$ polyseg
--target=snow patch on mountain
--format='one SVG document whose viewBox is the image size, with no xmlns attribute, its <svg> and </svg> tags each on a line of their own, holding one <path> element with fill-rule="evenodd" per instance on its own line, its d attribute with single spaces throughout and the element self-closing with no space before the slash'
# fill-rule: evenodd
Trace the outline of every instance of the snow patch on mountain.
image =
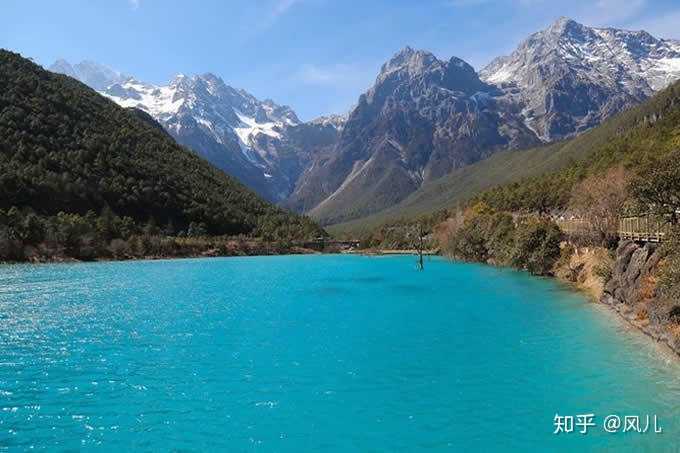
<svg viewBox="0 0 680 453">
<path fill-rule="evenodd" d="M 332 115 L 322 116 L 314 119 L 309 123 L 312 124 L 317 125 L 325 127 L 332 127 L 339 131 L 343 129 L 346 122 L 349 114 L 345 114 L 343 115 Z"/>
<path fill-rule="evenodd" d="M 123 83 L 112 85 L 103 90 L 101 93 L 123 107 L 131 107 L 138 108 L 145 111 L 160 120 L 165 119 L 169 116 L 178 113 L 180 109 L 184 104 L 185 98 L 177 95 L 178 91 L 176 87 L 172 86 L 163 86 L 157 87 L 131 79 Z"/>
<path fill-rule="evenodd" d="M 642 101 L 680 78 L 680 42 L 656 38 L 644 31 L 631 31 L 608 28 L 592 28 L 562 17 L 549 27 L 530 36 L 510 55 L 497 58 L 479 72 L 481 79 L 500 88 L 511 102 L 520 105 L 526 126 L 544 141 L 566 138 L 595 126 L 608 117 Z"/>
<path fill-rule="evenodd" d="M 534 66 L 544 65 L 552 60 L 559 60 L 570 65 L 569 70 L 585 78 L 598 81 L 625 82 L 633 86 L 630 82 L 635 79 L 645 81 L 652 90 L 658 91 L 680 77 L 680 42 L 655 38 L 644 31 L 631 31 L 608 28 L 592 28 L 577 23 L 569 19 L 562 18 L 546 30 L 534 34 L 521 44 L 518 49 L 509 56 L 498 58 L 480 72 L 480 77 L 487 82 L 495 84 L 514 83 L 522 87 L 529 87 L 533 82 L 527 75 Z"/>
<path fill-rule="evenodd" d="M 244 157 L 259 169 L 265 178 L 272 178 L 265 175 L 267 157 L 265 151 L 258 149 L 257 136 L 262 135 L 281 141 L 283 129 L 300 124 L 295 114 L 289 107 L 276 105 L 272 100 L 259 101 L 247 92 L 229 87 L 219 78 L 211 74 L 200 76 L 186 76 L 180 73 L 168 85 L 158 86 L 145 83 L 131 78 L 121 83 L 115 83 L 103 89 L 101 93 L 123 107 L 134 107 L 145 111 L 154 117 L 172 133 L 177 136 L 183 133 L 183 128 L 192 126 L 191 120 L 222 146 L 237 142 Z"/>
<path fill-rule="evenodd" d="M 282 138 L 279 130 L 283 127 L 283 123 L 279 122 L 274 122 L 258 123 L 255 118 L 249 117 L 238 111 L 235 112 L 241 123 L 240 127 L 235 127 L 234 130 L 244 146 L 252 147 L 252 141 L 257 135 L 262 134 L 278 139 Z"/>
</svg>

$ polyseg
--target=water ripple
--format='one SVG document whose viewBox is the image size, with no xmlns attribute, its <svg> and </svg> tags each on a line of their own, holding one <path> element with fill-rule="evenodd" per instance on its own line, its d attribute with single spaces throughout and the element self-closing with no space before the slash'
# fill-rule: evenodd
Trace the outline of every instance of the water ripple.
<svg viewBox="0 0 680 453">
<path fill-rule="evenodd" d="M 680 412 L 680 368 L 677 361 L 664 359 L 647 340 L 633 334 L 580 297 L 549 281 L 506 270 L 429 260 L 425 272 L 414 272 L 411 257 L 372 258 L 336 256 L 185 260 L 148 262 L 2 266 L 0 274 L 0 449 L 82 450 L 249 450 L 282 451 L 489 450 L 504 438 L 503 449 L 564 451 L 612 449 L 618 451 L 673 449 Z M 655 413 L 664 421 L 667 435 L 643 437 L 633 443 L 622 436 L 557 439 L 551 435 L 555 411 L 575 411 Z"/>
</svg>

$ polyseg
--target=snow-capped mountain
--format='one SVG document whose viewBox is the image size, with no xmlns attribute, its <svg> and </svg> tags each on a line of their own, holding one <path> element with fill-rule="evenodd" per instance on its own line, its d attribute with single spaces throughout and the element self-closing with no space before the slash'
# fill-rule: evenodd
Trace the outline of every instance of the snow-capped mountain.
<svg viewBox="0 0 680 453">
<path fill-rule="evenodd" d="M 131 77 L 107 67 L 91 61 L 86 61 L 73 65 L 65 60 L 61 59 L 55 62 L 50 68 L 51 71 L 61 73 L 77 79 L 91 87 L 97 90 L 102 90 L 115 83 L 123 82 Z"/>
<path fill-rule="evenodd" d="M 520 105 L 527 123 L 544 142 L 566 137 L 593 127 L 612 114 L 642 101 L 680 77 L 680 42 L 655 38 L 646 32 L 587 27 L 567 18 L 561 18 L 548 28 L 532 35 L 519 46 L 511 55 L 498 58 L 480 72 L 481 78 L 488 83 L 497 85 Z"/>
<path fill-rule="evenodd" d="M 188 76 L 180 75 L 166 85 L 159 86 L 145 83 L 92 63 L 83 63 L 73 66 L 61 59 L 49 69 L 75 77 L 88 84 L 123 107 L 137 108 L 150 114 L 177 140 L 265 197 L 273 201 L 281 201 L 291 193 L 309 155 L 316 147 L 323 148 L 328 140 L 327 133 L 320 142 L 304 140 L 294 131 L 303 125 L 291 108 L 279 105 L 268 99 L 261 101 L 243 90 L 238 90 L 227 85 L 218 77 L 212 74 Z M 340 120 L 311 122 L 312 128 L 325 130 L 330 124 L 336 134 L 335 128 L 342 124 Z M 97 84 L 91 82 L 95 79 L 82 67 L 99 68 L 98 74 L 106 74 L 108 80 L 103 76 L 96 78 Z"/>
<path fill-rule="evenodd" d="M 269 156 L 258 148 L 258 135 L 265 135 L 271 138 L 280 139 L 284 128 L 300 124 L 299 119 L 289 107 L 276 105 L 272 100 L 260 101 L 243 90 L 237 90 L 227 85 L 219 78 L 212 74 L 188 77 L 180 74 L 166 86 L 156 86 L 143 83 L 130 79 L 124 82 L 111 85 L 101 91 L 108 97 L 124 107 L 134 107 L 146 111 L 168 128 L 173 135 L 180 137 L 186 135 L 185 128 L 192 126 L 192 122 L 209 134 L 220 144 L 229 145 L 237 144 L 245 157 L 254 164 L 265 168 L 269 162 Z"/>
<path fill-rule="evenodd" d="M 332 115 L 322 116 L 315 119 L 308 123 L 313 124 L 324 126 L 329 126 L 334 128 L 338 131 L 342 130 L 348 118 L 348 114 L 340 115 L 334 114 Z"/>
<path fill-rule="evenodd" d="M 401 201 L 425 182 L 443 176 L 453 170 L 484 158 L 497 150 L 525 148 L 540 143 L 513 106 L 506 103 L 502 92 L 481 80 L 471 66 L 460 59 L 440 60 L 429 52 L 408 47 L 395 54 L 383 67 L 373 87 L 360 97 L 357 107 L 350 114 L 341 133 L 337 146 L 331 154 L 320 159 L 304 174 L 286 205 L 299 209 L 305 209 L 325 223 L 335 223 L 374 212 Z"/>
<path fill-rule="evenodd" d="M 592 128 L 611 116 L 646 99 L 680 77 L 680 43 L 655 38 L 645 32 L 591 28 L 562 17 L 547 29 L 532 35 L 509 56 L 496 59 L 478 74 L 461 59 L 440 60 L 430 53 L 407 48 L 398 53 L 384 65 L 373 87 L 360 97 L 357 107 L 351 112 L 333 152 L 315 163 L 302 176 L 288 202 L 289 206 L 307 210 L 323 223 L 337 223 L 379 211 L 405 198 L 424 183 L 502 150 L 522 148 L 572 136 Z"/>
<path fill-rule="evenodd" d="M 153 116 L 174 138 L 267 198 L 330 223 L 352 219 L 384 209 L 404 199 L 423 184 L 503 150 L 523 148 L 574 136 L 595 126 L 611 116 L 645 100 L 680 77 L 680 42 L 655 38 L 648 33 L 585 26 L 563 17 L 542 31 L 530 35 L 510 56 L 500 57 L 478 72 L 458 57 L 442 60 L 426 51 L 405 48 L 384 64 L 373 86 L 359 97 L 357 104 L 347 116 L 329 116 L 302 124 L 291 108 L 259 100 L 244 91 L 234 89 L 214 75 L 180 76 L 164 86 L 152 86 L 93 63 L 69 64 L 61 60 L 50 69 L 81 79 L 123 106 L 140 108 Z"/>
</svg>

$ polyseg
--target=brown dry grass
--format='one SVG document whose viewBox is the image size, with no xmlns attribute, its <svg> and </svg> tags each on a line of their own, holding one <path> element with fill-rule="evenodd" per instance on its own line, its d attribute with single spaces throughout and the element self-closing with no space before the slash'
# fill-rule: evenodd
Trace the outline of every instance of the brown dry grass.
<svg viewBox="0 0 680 453">
<path fill-rule="evenodd" d="M 645 304 L 641 304 L 636 307 L 635 319 L 638 321 L 647 320 L 649 316 L 649 313 L 647 308 Z"/>
<path fill-rule="evenodd" d="M 597 275 L 595 271 L 597 267 L 606 262 L 611 260 L 607 249 L 600 247 L 576 247 L 571 257 L 560 264 L 564 269 L 557 269 L 555 275 L 569 275 L 571 270 L 581 268 L 576 278 L 576 282 L 577 287 L 589 294 L 594 300 L 599 300 L 603 293 L 605 282 Z"/>
<path fill-rule="evenodd" d="M 655 276 L 649 275 L 642 281 L 640 287 L 639 291 L 639 295 L 640 301 L 648 301 L 654 298 L 658 280 Z"/>
</svg>

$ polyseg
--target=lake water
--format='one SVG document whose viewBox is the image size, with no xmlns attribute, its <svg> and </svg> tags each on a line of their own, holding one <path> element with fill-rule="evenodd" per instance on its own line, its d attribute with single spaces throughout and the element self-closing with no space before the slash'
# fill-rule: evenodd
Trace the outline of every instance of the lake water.
<svg viewBox="0 0 680 453">
<path fill-rule="evenodd" d="M 85 449 L 99 451 L 406 451 L 676 451 L 680 432 L 680 367 L 639 334 L 627 330 L 613 315 L 553 281 L 509 270 L 449 262 L 436 258 L 426 261 L 425 272 L 416 272 L 413 257 L 299 256 L 0 267 L 0 451 L 35 448 L 53 451 Z M 656 415 L 663 434 L 605 433 L 601 422 L 608 415 Z M 555 415 L 595 414 L 595 426 L 585 434 L 553 434 Z"/>
</svg>

